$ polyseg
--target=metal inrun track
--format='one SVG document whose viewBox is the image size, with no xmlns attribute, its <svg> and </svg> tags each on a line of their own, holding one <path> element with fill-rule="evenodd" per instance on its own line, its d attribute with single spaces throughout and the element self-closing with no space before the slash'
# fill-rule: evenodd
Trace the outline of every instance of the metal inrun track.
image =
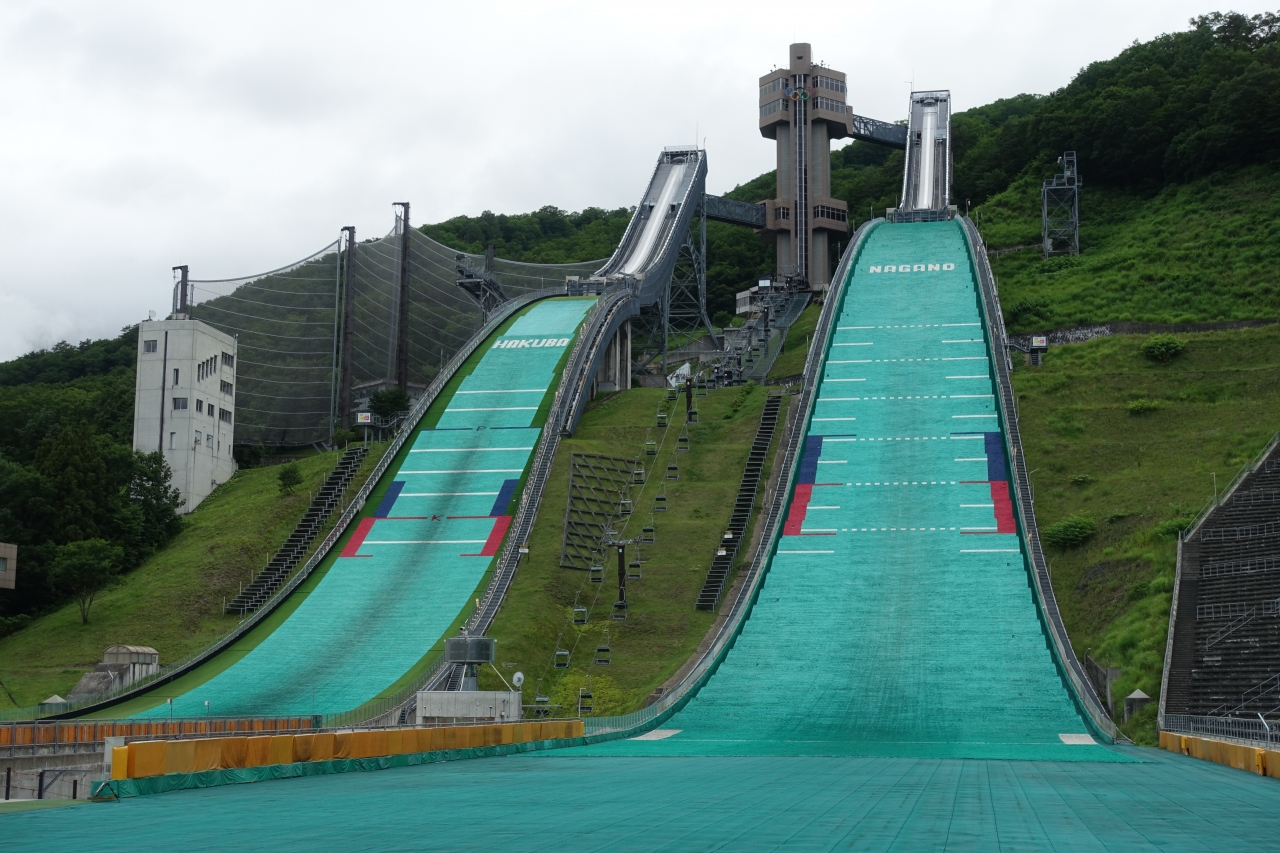
<svg viewBox="0 0 1280 853">
<path fill-rule="evenodd" d="M 718 547 L 695 605 L 697 609 L 711 611 L 717 606 L 737 555 L 754 507 L 755 498 L 784 397 L 780 395 L 771 395 L 766 400 L 759 425 L 746 463 L 725 537 Z"/>
</svg>

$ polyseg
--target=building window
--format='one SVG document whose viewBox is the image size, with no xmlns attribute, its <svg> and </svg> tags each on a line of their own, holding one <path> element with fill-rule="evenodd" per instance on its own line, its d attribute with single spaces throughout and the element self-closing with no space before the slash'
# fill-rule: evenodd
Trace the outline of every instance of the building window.
<svg viewBox="0 0 1280 853">
<path fill-rule="evenodd" d="M 202 443 L 202 434 L 198 430 L 195 434 L 194 442 L 195 446 L 200 446 Z"/>
<path fill-rule="evenodd" d="M 170 432 L 170 438 L 169 449 L 176 449 L 176 432 Z"/>
<path fill-rule="evenodd" d="M 815 78 L 817 88 L 821 88 L 842 94 L 846 93 L 846 86 L 845 82 L 837 79 L 816 74 Z"/>
<path fill-rule="evenodd" d="M 234 368 L 234 356 L 224 352 L 221 354 L 222 360 L 222 365 L 225 367 Z"/>
<path fill-rule="evenodd" d="M 143 345 L 143 353 L 156 353 L 158 349 L 158 343 L 156 339 L 151 339 L 149 340 L 144 340 Z"/>
<path fill-rule="evenodd" d="M 220 384 L 222 394 L 229 396 L 233 395 L 233 384 L 223 379 Z"/>
<path fill-rule="evenodd" d="M 179 383 L 179 378 L 180 374 L 178 368 L 173 368 L 173 375 L 172 384 L 176 387 Z"/>
<path fill-rule="evenodd" d="M 213 448 L 214 444 L 214 436 L 211 434 L 206 434 L 207 438 L 207 445 Z"/>
<path fill-rule="evenodd" d="M 814 218 L 825 218 L 840 222 L 847 222 L 847 211 L 827 205 L 815 205 L 813 209 L 813 214 Z"/>
<path fill-rule="evenodd" d="M 760 87 L 761 97 L 780 91 L 786 87 L 786 78 L 780 77 L 766 83 Z"/>
<path fill-rule="evenodd" d="M 223 422 L 230 423 L 232 422 L 232 411 L 225 409 L 219 409 L 219 420 Z"/>
<path fill-rule="evenodd" d="M 174 410 L 186 410 L 188 407 L 188 399 L 185 397 L 174 397 L 172 400 L 172 406 Z"/>
<path fill-rule="evenodd" d="M 207 402 L 207 412 L 210 417 L 215 417 L 215 407 L 212 401 Z"/>
<path fill-rule="evenodd" d="M 197 413 L 203 414 L 204 408 L 203 400 L 197 399 L 196 404 L 196 409 Z"/>
<path fill-rule="evenodd" d="M 816 100 L 816 108 L 820 110 L 826 110 L 841 113 L 846 113 L 846 107 L 845 102 L 825 97 L 818 97 Z"/>
<path fill-rule="evenodd" d="M 760 107 L 760 116 L 762 118 L 787 109 L 787 102 L 783 99 L 778 99 Z"/>
<path fill-rule="evenodd" d="M 789 207 L 779 206 L 774 209 L 774 221 L 789 220 L 790 216 L 790 212 Z"/>
</svg>

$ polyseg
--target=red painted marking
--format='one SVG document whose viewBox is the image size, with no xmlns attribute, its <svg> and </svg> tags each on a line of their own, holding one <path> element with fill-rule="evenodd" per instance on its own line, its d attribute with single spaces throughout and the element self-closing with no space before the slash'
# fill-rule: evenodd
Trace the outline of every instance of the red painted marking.
<svg viewBox="0 0 1280 853">
<path fill-rule="evenodd" d="M 503 539 L 511 524 L 513 517 L 504 515 L 496 517 L 494 526 L 488 538 L 484 547 L 480 553 L 480 556 L 496 556 Z"/>
<path fill-rule="evenodd" d="M 791 536 L 801 535 L 803 522 L 807 513 L 807 508 L 812 498 L 813 484 L 797 484 L 794 497 L 786 520 L 784 524 L 784 535 Z"/>
<path fill-rule="evenodd" d="M 345 558 L 349 558 L 359 556 L 357 552 L 368 535 L 377 519 L 373 518 L 365 518 L 359 522 L 355 531 L 340 555 Z"/>
<path fill-rule="evenodd" d="M 991 494 L 994 505 L 994 510 L 998 528 L 997 532 L 1003 534 L 1013 534 L 1017 532 L 1008 485 L 1007 481 L 990 481 Z"/>
</svg>

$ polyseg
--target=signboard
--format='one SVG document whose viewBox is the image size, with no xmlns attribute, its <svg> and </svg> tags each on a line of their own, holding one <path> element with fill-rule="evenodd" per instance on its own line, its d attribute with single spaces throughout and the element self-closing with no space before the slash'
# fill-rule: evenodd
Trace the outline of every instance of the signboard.
<svg viewBox="0 0 1280 853">
<path fill-rule="evenodd" d="M 1047 336 L 1032 336 L 1032 348 L 1047 349 Z"/>
<path fill-rule="evenodd" d="M 368 412 L 357 413 L 356 420 L 356 424 L 372 424 L 372 414 Z"/>
</svg>

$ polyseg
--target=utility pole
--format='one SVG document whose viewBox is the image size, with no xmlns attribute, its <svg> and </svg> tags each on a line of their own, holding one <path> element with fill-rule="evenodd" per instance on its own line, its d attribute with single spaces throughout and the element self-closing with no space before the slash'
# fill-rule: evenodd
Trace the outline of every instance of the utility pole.
<svg viewBox="0 0 1280 853">
<path fill-rule="evenodd" d="M 356 230 L 354 226 L 346 226 L 341 229 L 347 236 L 347 249 L 344 270 L 341 349 L 342 353 L 340 372 L 340 422 L 343 428 L 351 428 L 351 374 L 354 296 L 353 286 L 356 245 Z"/>
<path fill-rule="evenodd" d="M 401 220 L 401 244 L 399 282 L 399 296 L 397 326 L 396 374 L 395 379 L 398 388 L 408 394 L 408 356 L 409 252 L 410 202 L 401 202 L 392 204 L 403 208 Z"/>
</svg>

